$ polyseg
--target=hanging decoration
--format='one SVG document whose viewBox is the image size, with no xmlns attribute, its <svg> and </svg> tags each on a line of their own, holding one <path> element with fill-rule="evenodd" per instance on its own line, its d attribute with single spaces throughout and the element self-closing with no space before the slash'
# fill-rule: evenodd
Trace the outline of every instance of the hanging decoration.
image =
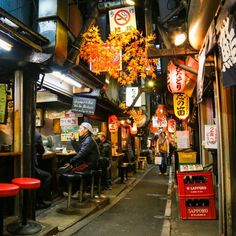
<svg viewBox="0 0 236 236">
<path fill-rule="evenodd" d="M 167 86 L 168 90 L 172 93 L 183 93 L 184 91 L 186 82 L 185 77 L 185 70 L 181 69 L 181 68 L 174 65 L 173 61 L 170 60 L 169 64 L 168 62 L 167 73 Z M 184 61 L 180 60 L 178 60 L 178 63 L 183 64 L 185 64 Z"/>
<path fill-rule="evenodd" d="M 125 85 L 134 83 L 138 79 L 144 79 L 149 76 L 156 79 L 156 74 L 157 64 L 159 59 L 148 59 L 147 54 L 147 50 L 150 46 L 150 42 L 151 42 L 155 39 L 154 35 L 144 37 L 141 32 L 133 28 L 129 31 L 121 33 L 117 30 L 113 32 L 109 35 L 107 40 L 103 42 L 100 35 L 100 31 L 98 27 L 92 26 L 83 36 L 83 41 L 80 50 L 79 57 L 90 63 L 92 59 L 94 71 L 97 75 L 101 73 L 100 69 L 95 68 L 107 68 L 105 69 L 109 76 L 117 80 L 121 85 Z M 122 51 L 122 59 L 123 69 L 119 71 L 117 69 L 119 66 L 119 62 L 117 67 L 113 67 L 114 61 L 114 50 L 104 50 L 104 44 L 108 48 L 117 50 L 117 52 Z M 99 60 L 97 59 L 99 56 Z"/>
<path fill-rule="evenodd" d="M 186 95 L 182 93 L 178 93 L 180 94 L 175 94 L 173 95 L 174 107 L 174 112 L 176 117 L 182 120 L 187 118 L 189 115 L 189 108 L 190 110 L 189 103 L 189 97 Z"/>
<path fill-rule="evenodd" d="M 158 127 L 162 127 L 163 128 L 167 127 L 167 120 L 166 116 L 161 116 L 163 117 L 159 117 L 158 120 Z"/>
<path fill-rule="evenodd" d="M 173 133 L 176 131 L 176 121 L 172 118 L 173 119 L 169 119 L 168 122 L 168 132 Z"/>
<path fill-rule="evenodd" d="M 109 130 L 111 133 L 115 133 L 118 132 L 118 129 L 120 125 L 120 123 L 118 119 L 115 115 L 112 115 L 108 117 L 108 124 Z"/>
<path fill-rule="evenodd" d="M 138 128 L 142 127 L 145 124 L 147 120 L 147 118 L 142 109 L 131 109 L 129 112 L 130 116 L 132 117 Z"/>
</svg>

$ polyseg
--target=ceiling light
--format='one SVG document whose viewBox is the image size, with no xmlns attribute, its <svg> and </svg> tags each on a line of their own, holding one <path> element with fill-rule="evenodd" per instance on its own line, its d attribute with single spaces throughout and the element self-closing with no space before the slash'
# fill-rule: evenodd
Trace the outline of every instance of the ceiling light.
<svg viewBox="0 0 236 236">
<path fill-rule="evenodd" d="M 153 80 L 149 80 L 148 83 L 148 87 L 154 87 L 154 81 Z"/>
<path fill-rule="evenodd" d="M 129 5 L 135 5 L 135 1 L 131 0 L 126 0 L 126 3 Z"/>
<path fill-rule="evenodd" d="M 1 48 L 7 51 L 11 51 L 11 50 L 13 46 L 14 45 L 12 45 L 1 39 L 0 40 L 0 48 Z"/>
<path fill-rule="evenodd" d="M 74 79 L 68 76 L 57 71 L 54 71 L 52 74 L 57 77 L 61 79 L 63 83 L 64 82 L 65 82 L 73 86 L 80 88 L 82 87 L 82 85 Z"/>
<path fill-rule="evenodd" d="M 174 42 L 175 46 L 179 46 L 185 42 L 186 38 L 186 33 L 180 33 L 176 35 L 175 38 Z"/>
</svg>

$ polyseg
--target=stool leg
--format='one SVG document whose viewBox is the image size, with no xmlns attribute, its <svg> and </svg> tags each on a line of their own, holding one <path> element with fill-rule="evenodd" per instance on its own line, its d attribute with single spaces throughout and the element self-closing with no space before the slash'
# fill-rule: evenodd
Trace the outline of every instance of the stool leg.
<svg viewBox="0 0 236 236">
<path fill-rule="evenodd" d="M 71 202 L 72 188 L 72 183 L 69 183 L 68 188 L 68 195 L 67 208 L 70 208 Z"/>
<path fill-rule="evenodd" d="M 98 194 L 100 197 L 101 191 L 101 175 L 99 175 L 98 184 Z"/>
<path fill-rule="evenodd" d="M 27 220 L 28 204 L 28 192 L 27 190 L 23 190 L 23 199 L 22 214 L 22 223 L 23 227 L 25 225 L 27 225 Z"/>
<path fill-rule="evenodd" d="M 4 229 L 3 218 L 3 211 L 2 202 L 0 202 L 0 236 L 3 236 Z"/>
<path fill-rule="evenodd" d="M 80 181 L 80 191 L 79 202 L 81 203 L 83 200 L 83 178 L 81 178 Z"/>
<path fill-rule="evenodd" d="M 91 186 L 90 197 L 93 198 L 94 196 L 94 175 L 92 175 L 91 180 Z"/>
</svg>

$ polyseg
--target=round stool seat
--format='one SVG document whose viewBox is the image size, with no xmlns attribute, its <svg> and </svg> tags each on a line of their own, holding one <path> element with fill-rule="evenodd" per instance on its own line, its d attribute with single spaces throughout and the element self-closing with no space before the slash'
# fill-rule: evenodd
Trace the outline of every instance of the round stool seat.
<svg viewBox="0 0 236 236">
<path fill-rule="evenodd" d="M 61 177 L 67 180 L 68 181 L 75 181 L 80 180 L 81 176 L 78 175 L 74 173 L 63 173 L 65 174 L 61 174 Z"/>
<path fill-rule="evenodd" d="M 35 178 L 22 177 L 20 178 L 16 178 L 12 179 L 12 183 L 13 183 L 19 186 L 20 188 L 25 189 L 35 189 L 39 188 L 41 183 L 40 180 Z"/>
<path fill-rule="evenodd" d="M 20 188 L 19 187 L 19 186 L 14 184 L 8 183 L 0 183 L 0 197 L 3 197 L 14 196 L 18 193 Z"/>
</svg>

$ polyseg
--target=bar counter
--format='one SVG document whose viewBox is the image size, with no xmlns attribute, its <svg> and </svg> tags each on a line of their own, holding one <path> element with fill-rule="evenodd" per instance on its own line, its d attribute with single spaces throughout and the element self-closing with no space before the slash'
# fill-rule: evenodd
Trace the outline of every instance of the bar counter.
<svg viewBox="0 0 236 236">
<path fill-rule="evenodd" d="M 20 156 L 21 154 L 21 152 L 0 152 L 0 157 L 14 156 Z"/>
</svg>

